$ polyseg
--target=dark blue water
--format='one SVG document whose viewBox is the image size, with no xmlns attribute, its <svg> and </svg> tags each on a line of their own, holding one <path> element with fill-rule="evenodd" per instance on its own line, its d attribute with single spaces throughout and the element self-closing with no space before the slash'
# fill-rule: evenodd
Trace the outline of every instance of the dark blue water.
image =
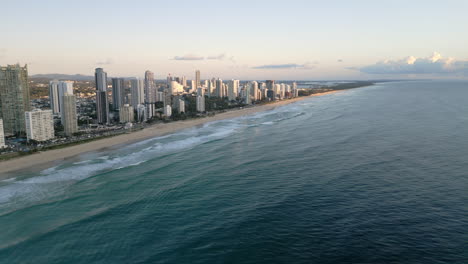
<svg viewBox="0 0 468 264">
<path fill-rule="evenodd" d="M 271 111 L 231 120 L 222 121 L 103 153 L 95 153 L 37 173 L 18 174 L 16 179 L 0 182 L 0 263 L 429 263 L 468 263 L 468 82 L 436 82 L 393 82 L 309 99 Z"/>
</svg>

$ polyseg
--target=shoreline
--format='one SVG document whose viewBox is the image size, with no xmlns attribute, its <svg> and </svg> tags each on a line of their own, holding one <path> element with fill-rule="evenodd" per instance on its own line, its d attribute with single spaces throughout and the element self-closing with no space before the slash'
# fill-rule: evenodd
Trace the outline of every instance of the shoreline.
<svg viewBox="0 0 468 264">
<path fill-rule="evenodd" d="M 66 160 L 86 153 L 93 152 L 116 147 L 120 145 L 135 143 L 144 140 L 174 133 L 186 129 L 214 121 L 229 119 L 265 111 L 271 110 L 277 107 L 297 102 L 309 98 L 340 92 L 340 90 L 336 90 L 276 102 L 247 108 L 232 110 L 218 114 L 214 116 L 196 119 L 185 120 L 162 124 L 156 124 L 139 131 L 115 136 L 59 149 L 50 150 L 8 160 L 0 161 L 0 180 L 16 177 L 10 173 L 17 171 L 24 170 L 37 166 L 41 167 Z M 9 173 L 6 175 L 2 174 Z"/>
</svg>

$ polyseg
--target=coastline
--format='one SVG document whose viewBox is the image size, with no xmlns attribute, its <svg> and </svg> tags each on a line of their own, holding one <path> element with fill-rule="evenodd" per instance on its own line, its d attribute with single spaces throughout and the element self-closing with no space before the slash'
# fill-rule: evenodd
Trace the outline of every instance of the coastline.
<svg viewBox="0 0 468 264">
<path fill-rule="evenodd" d="M 77 156 L 87 153 L 115 147 L 119 145 L 130 144 L 147 139 L 174 133 L 181 130 L 204 124 L 209 122 L 239 117 L 265 111 L 271 110 L 277 107 L 293 103 L 312 97 L 320 96 L 339 92 L 340 90 L 331 91 L 305 96 L 247 108 L 233 110 L 221 113 L 214 116 L 202 118 L 179 121 L 163 124 L 156 124 L 139 131 L 107 138 L 63 148 L 41 152 L 0 162 L 0 179 L 5 179 L 14 177 L 11 173 L 17 171 L 26 169 L 37 166 L 42 166 Z M 2 175 L 8 173 L 10 175 Z"/>
</svg>

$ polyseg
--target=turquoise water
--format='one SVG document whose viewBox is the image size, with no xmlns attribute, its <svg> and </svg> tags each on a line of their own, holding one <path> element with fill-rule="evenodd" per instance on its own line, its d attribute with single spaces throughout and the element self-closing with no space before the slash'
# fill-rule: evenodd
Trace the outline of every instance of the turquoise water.
<svg viewBox="0 0 468 264">
<path fill-rule="evenodd" d="M 106 152 L 88 154 L 55 167 L 36 172 L 18 173 L 15 179 L 0 181 L 0 263 L 468 263 L 468 82 L 392 82 L 309 99 L 269 111 L 234 119 L 215 122 L 167 136 L 153 139 Z"/>
</svg>

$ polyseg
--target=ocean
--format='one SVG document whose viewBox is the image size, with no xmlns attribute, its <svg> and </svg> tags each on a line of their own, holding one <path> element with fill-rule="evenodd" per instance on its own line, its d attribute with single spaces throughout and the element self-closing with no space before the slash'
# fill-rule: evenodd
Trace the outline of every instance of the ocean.
<svg viewBox="0 0 468 264">
<path fill-rule="evenodd" d="M 375 85 L 307 99 L 269 111 L 233 119 L 213 122 L 166 136 L 143 141 L 135 144 L 80 156 L 51 168 L 19 173 L 12 179 L 0 181 L 0 263 L 310 263 L 468 263 L 468 81 L 406 81 L 381 83 Z"/>
</svg>

